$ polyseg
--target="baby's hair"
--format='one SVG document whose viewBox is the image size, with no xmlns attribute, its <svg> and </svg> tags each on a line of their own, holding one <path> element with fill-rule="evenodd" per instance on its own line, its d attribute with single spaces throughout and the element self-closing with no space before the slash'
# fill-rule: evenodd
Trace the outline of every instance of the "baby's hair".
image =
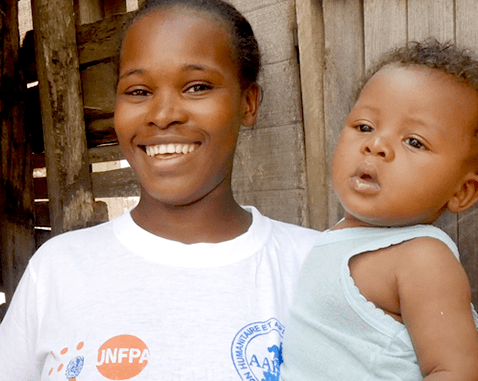
<svg viewBox="0 0 478 381">
<path fill-rule="evenodd" d="M 384 67 L 389 65 L 410 66 L 423 66 L 438 70 L 451 75 L 460 81 L 469 85 L 478 92 L 478 60 L 476 56 L 466 48 L 462 48 L 450 42 L 441 43 L 434 38 L 430 38 L 421 42 L 409 42 L 404 46 L 393 49 L 384 55 L 378 63 L 371 67 L 360 84 L 356 99 L 365 85 L 372 77 L 376 73 Z"/>
<path fill-rule="evenodd" d="M 478 93 L 478 57 L 468 49 L 449 42 L 441 43 L 434 38 L 430 38 L 420 42 L 409 42 L 404 46 L 393 49 L 383 55 L 381 59 L 373 66 L 368 71 L 359 85 L 355 100 L 359 98 L 361 92 L 366 84 L 378 71 L 386 66 L 393 65 L 397 65 L 405 67 L 412 66 L 422 66 L 438 70 L 447 74 L 451 75 L 461 82 L 466 84 L 472 88 Z M 478 170 L 478 152 L 471 159 L 475 164 Z M 478 138 L 478 126 L 475 132 L 475 138 Z"/>
<path fill-rule="evenodd" d="M 142 5 L 135 16 L 126 27 L 126 29 L 132 24 L 140 18 L 154 11 L 171 8 L 183 8 L 201 11 L 209 14 L 225 24 L 229 30 L 232 44 L 234 59 L 237 60 L 238 72 L 241 86 L 244 90 L 251 84 L 257 81 L 261 68 L 261 56 L 258 43 L 255 37 L 251 26 L 242 14 L 233 6 L 221 0 L 146 0 Z"/>
</svg>

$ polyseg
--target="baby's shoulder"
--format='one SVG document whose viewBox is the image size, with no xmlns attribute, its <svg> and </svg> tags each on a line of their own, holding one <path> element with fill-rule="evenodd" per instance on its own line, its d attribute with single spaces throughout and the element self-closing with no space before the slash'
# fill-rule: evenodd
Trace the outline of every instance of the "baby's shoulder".
<svg viewBox="0 0 478 381">
<path fill-rule="evenodd" d="M 443 241 L 434 237 L 418 237 L 402 243 L 396 246 L 392 252 L 395 256 L 396 262 L 397 277 L 404 279 L 415 278 L 433 278 L 432 274 L 435 274 L 435 279 L 443 279 L 444 274 L 461 273 L 463 269 L 457 257 L 452 249 Z"/>
</svg>

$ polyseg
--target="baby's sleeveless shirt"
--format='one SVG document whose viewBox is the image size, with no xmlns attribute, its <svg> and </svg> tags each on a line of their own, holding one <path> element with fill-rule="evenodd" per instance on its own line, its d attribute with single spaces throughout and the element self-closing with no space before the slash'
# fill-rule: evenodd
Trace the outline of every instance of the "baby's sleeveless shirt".
<svg viewBox="0 0 478 381">
<path fill-rule="evenodd" d="M 391 228 L 351 228 L 324 232 L 304 263 L 299 281 L 297 296 L 292 308 L 284 339 L 283 358 L 284 362 L 281 368 L 281 380 L 285 381 L 330 380 L 334 381 L 351 380 L 375 381 L 396 380 L 423 380 L 410 337 L 404 325 L 385 313 L 363 297 L 351 278 L 348 264 L 351 257 L 358 254 L 383 248 L 419 237 L 432 237 L 443 241 L 458 258 L 458 248 L 448 235 L 438 228 L 426 224 L 407 227 Z M 478 315 L 473 311 L 476 324 Z"/>
</svg>

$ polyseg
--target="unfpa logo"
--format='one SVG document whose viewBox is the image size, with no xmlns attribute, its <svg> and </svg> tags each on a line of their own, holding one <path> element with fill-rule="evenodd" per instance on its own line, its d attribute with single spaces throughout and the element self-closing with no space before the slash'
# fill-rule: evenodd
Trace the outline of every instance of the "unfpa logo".
<svg viewBox="0 0 478 381">
<path fill-rule="evenodd" d="M 149 350 L 143 341 L 136 337 L 131 335 L 120 335 L 110 339 L 103 344 L 98 351 L 98 360 L 96 365 L 99 372 L 105 377 L 111 380 L 127 380 L 136 376 L 145 368 L 148 363 L 149 354 Z"/>
<path fill-rule="evenodd" d="M 282 361 L 282 339 L 284 331 L 283 325 L 276 318 L 272 318 L 265 322 L 258 322 L 249 324 L 240 330 L 234 338 L 231 348 L 231 354 L 233 362 L 238 373 L 242 380 L 259 381 L 279 381 L 279 368 Z"/>
</svg>

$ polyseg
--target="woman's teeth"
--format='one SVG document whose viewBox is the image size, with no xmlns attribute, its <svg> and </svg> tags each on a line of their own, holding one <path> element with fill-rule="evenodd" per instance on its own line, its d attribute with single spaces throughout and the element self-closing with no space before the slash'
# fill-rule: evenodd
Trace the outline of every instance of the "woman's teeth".
<svg viewBox="0 0 478 381">
<path fill-rule="evenodd" d="M 171 143 L 167 144 L 150 145 L 145 147 L 147 155 L 151 157 L 158 155 L 169 154 L 186 154 L 192 152 L 195 148 L 195 144 L 180 144 Z"/>
</svg>

